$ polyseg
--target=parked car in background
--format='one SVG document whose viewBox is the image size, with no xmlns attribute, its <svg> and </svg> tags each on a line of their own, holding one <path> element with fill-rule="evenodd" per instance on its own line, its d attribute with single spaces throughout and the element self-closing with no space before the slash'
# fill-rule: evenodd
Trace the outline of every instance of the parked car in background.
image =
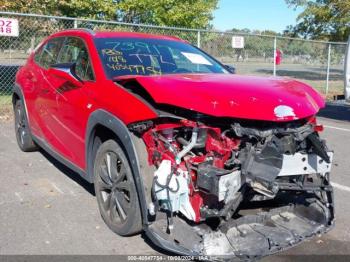
<svg viewBox="0 0 350 262">
<path fill-rule="evenodd" d="M 290 247 L 306 239 L 329 230 L 334 223 L 333 191 L 330 182 L 330 173 L 333 154 L 319 137 L 322 127 L 317 123 L 315 115 L 325 105 L 322 97 L 308 85 L 291 79 L 234 75 L 225 66 L 199 49 L 180 39 L 166 36 L 121 32 L 96 32 L 81 29 L 58 32 L 44 40 L 17 74 L 13 97 L 16 135 L 19 147 L 25 152 L 42 148 L 94 185 L 101 216 L 111 230 L 122 236 L 136 234 L 143 230 L 156 245 L 177 254 L 199 256 L 203 255 L 233 257 L 247 259 L 267 255 Z"/>
</svg>

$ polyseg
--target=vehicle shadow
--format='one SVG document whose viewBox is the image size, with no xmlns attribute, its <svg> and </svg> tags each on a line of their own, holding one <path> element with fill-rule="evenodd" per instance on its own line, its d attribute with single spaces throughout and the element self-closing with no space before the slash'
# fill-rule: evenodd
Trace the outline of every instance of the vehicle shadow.
<svg viewBox="0 0 350 262">
<path fill-rule="evenodd" d="M 318 117 L 321 117 L 335 120 L 344 121 L 350 121 L 350 106 L 349 104 L 341 103 L 334 103 L 330 102 L 332 103 L 327 103 L 326 107 L 320 110 L 319 114 L 318 112 Z"/>
<path fill-rule="evenodd" d="M 57 160 L 44 150 L 39 148 L 39 152 L 51 163 L 59 170 L 65 175 L 77 183 L 82 187 L 89 193 L 94 196 L 95 196 L 94 186 L 90 183 L 85 180 L 77 173 L 63 164 Z"/>
</svg>

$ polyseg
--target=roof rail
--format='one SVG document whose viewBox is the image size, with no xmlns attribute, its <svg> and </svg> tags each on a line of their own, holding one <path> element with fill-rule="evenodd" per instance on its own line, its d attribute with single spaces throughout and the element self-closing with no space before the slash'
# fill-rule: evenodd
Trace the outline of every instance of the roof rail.
<svg viewBox="0 0 350 262">
<path fill-rule="evenodd" d="M 70 31 L 74 30 L 72 31 L 77 30 L 84 31 L 92 35 L 95 35 L 95 31 L 91 29 L 87 28 L 69 28 L 71 29 L 66 29 L 61 31 Z"/>
</svg>

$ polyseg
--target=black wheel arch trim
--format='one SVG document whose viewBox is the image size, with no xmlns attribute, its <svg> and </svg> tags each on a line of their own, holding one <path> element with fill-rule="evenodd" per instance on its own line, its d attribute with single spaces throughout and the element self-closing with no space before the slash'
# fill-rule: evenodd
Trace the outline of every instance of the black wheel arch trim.
<svg viewBox="0 0 350 262">
<path fill-rule="evenodd" d="M 12 101 L 13 107 L 15 104 L 15 96 L 16 94 L 19 98 L 19 99 L 23 101 L 24 109 L 26 115 L 29 134 L 33 137 L 32 132 L 31 134 L 30 121 L 29 114 L 28 114 L 26 101 L 21 86 L 17 83 L 15 83 L 13 87 L 12 97 Z"/>
<path fill-rule="evenodd" d="M 16 83 L 15 83 L 13 87 L 12 98 L 12 103 L 14 103 L 14 96 L 15 94 L 21 98 L 19 99 L 23 99 L 23 95 L 21 87 Z"/>
<path fill-rule="evenodd" d="M 85 179 L 91 182 L 93 181 L 93 173 L 94 157 L 92 153 L 95 133 L 95 126 L 101 125 L 113 132 L 119 139 L 119 141 L 126 152 L 129 162 L 130 166 L 132 170 L 136 188 L 138 195 L 141 211 L 143 226 L 148 225 L 148 211 L 144 187 L 143 182 L 141 176 L 139 161 L 137 154 L 136 149 L 131 137 L 130 132 L 125 124 L 118 118 L 112 114 L 102 109 L 99 109 L 90 114 L 86 130 L 85 156 L 86 162 L 86 175 Z"/>
<path fill-rule="evenodd" d="M 14 106 L 15 100 L 15 95 L 16 95 L 23 101 L 25 108 L 25 110 L 27 117 L 28 120 L 27 108 L 25 99 L 22 89 L 19 84 L 15 83 L 13 87 L 12 98 L 12 103 Z"/>
</svg>

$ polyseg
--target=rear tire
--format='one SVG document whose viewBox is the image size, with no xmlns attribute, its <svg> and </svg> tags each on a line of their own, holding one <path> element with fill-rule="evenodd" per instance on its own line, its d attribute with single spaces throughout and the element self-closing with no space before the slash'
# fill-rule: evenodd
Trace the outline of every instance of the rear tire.
<svg viewBox="0 0 350 262">
<path fill-rule="evenodd" d="M 16 137 L 17 143 L 20 149 L 25 152 L 30 152 L 35 151 L 39 148 L 37 146 L 32 139 L 31 133 L 30 130 L 28 123 L 27 115 L 23 102 L 19 99 L 15 101 L 14 107 L 15 123 L 15 127 Z"/>
<path fill-rule="evenodd" d="M 101 145 L 97 151 L 94 164 L 94 182 L 95 192 L 101 216 L 109 228 L 114 232 L 123 236 L 133 235 L 141 231 L 142 225 L 141 213 L 137 190 L 136 189 L 132 172 L 129 162 L 123 150 L 117 142 L 113 140 L 107 140 Z"/>
</svg>

